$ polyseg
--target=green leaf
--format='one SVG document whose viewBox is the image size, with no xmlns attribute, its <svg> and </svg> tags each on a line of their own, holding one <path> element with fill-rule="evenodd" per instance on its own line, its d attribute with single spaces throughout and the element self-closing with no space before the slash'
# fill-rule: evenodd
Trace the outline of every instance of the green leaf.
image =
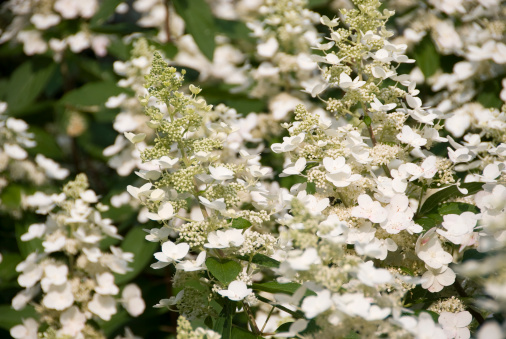
<svg viewBox="0 0 506 339">
<path fill-rule="evenodd" d="M 173 0 L 172 2 L 176 11 L 183 19 L 185 21 L 186 29 L 193 37 L 197 45 L 201 51 L 212 62 L 215 48 L 215 42 L 216 28 L 214 22 L 214 18 L 210 7 L 205 0 Z"/>
<path fill-rule="evenodd" d="M 480 212 L 480 210 L 475 206 L 467 203 L 457 202 L 452 202 L 450 203 L 445 203 L 440 206 L 439 206 L 437 210 L 439 215 L 455 214 L 459 215 L 463 213 L 464 212 L 472 212 L 476 214 Z"/>
<path fill-rule="evenodd" d="M 112 96 L 116 96 L 124 92 L 126 90 L 116 86 L 116 83 L 107 81 L 101 82 L 94 82 L 86 84 L 66 94 L 60 99 L 59 103 L 65 105 L 70 105 L 79 107 L 86 106 L 102 105 Z"/>
<path fill-rule="evenodd" d="M 241 264 L 237 262 L 232 260 L 220 259 L 212 257 L 208 257 L 206 261 L 206 265 L 210 273 L 223 284 L 226 285 L 235 280 L 235 279 L 242 270 Z"/>
<path fill-rule="evenodd" d="M 215 18 L 215 22 L 216 28 L 220 33 L 225 35 L 234 40 L 238 40 L 238 42 L 242 42 L 246 41 L 254 44 L 255 40 L 251 35 L 251 31 L 244 22 L 240 21 L 228 20 L 223 19 Z"/>
<path fill-rule="evenodd" d="M 133 269 L 124 275 L 116 274 L 115 279 L 116 284 L 120 285 L 128 282 L 137 276 L 147 265 L 152 259 L 152 255 L 158 247 L 158 243 L 149 242 L 144 239 L 146 234 L 140 227 L 134 227 L 128 232 L 123 241 L 121 247 L 123 251 L 134 253 L 134 261 L 128 265 Z"/>
<path fill-rule="evenodd" d="M 429 35 L 428 35 L 422 39 L 422 41 L 415 47 L 414 56 L 415 60 L 416 58 L 416 63 L 426 78 L 432 76 L 440 67 L 440 59 L 439 54 L 431 39 Z"/>
<path fill-rule="evenodd" d="M 356 331 L 352 330 L 342 339 L 358 339 L 362 338 Z"/>
<path fill-rule="evenodd" d="M 231 227 L 238 229 L 245 229 L 251 226 L 252 225 L 251 222 L 243 218 L 236 218 L 238 219 L 233 219 L 232 222 Z"/>
<path fill-rule="evenodd" d="M 5 305 L 0 305 L 0 328 L 8 330 L 14 326 L 22 323 L 22 319 L 33 318 L 37 318 L 37 314 L 35 310 L 32 306 L 27 306 L 22 310 L 18 311 L 14 310 L 10 304 Z"/>
<path fill-rule="evenodd" d="M 263 338 L 263 337 L 255 335 L 255 334 L 244 329 L 239 327 L 233 327 L 231 333 L 231 338 L 251 339 L 259 339 Z"/>
<path fill-rule="evenodd" d="M 3 206 L 8 208 L 9 209 L 16 209 L 20 207 L 21 200 L 22 186 L 14 184 L 11 184 L 3 189 L 0 194 L 0 199 Z"/>
<path fill-rule="evenodd" d="M 18 274 L 14 268 L 22 261 L 22 257 L 16 253 L 6 253 L 2 253 L 3 259 L 0 265 L 0 281 L 5 282 L 10 280 L 17 276 Z"/>
<path fill-rule="evenodd" d="M 299 285 L 301 284 L 290 282 L 292 283 L 286 283 L 282 284 L 277 282 L 268 282 L 264 283 L 255 283 L 251 286 L 254 289 L 271 293 L 281 293 L 288 294 L 292 295 L 295 291 L 303 285 Z M 316 293 L 314 291 L 307 289 L 304 296 L 316 296 Z"/>
<path fill-rule="evenodd" d="M 464 194 L 459 191 L 456 185 L 451 186 L 443 189 L 433 194 L 425 201 L 420 210 L 418 217 L 423 216 L 427 214 L 437 207 L 439 204 L 444 202 L 451 198 L 462 197 L 475 194 L 481 190 L 484 183 L 475 182 L 471 183 L 464 183 L 459 186 L 468 190 L 468 194 Z"/>
<path fill-rule="evenodd" d="M 225 298 L 223 307 L 215 324 L 213 330 L 221 334 L 221 339 L 228 339 L 237 338 L 232 336 L 232 331 L 233 317 L 235 313 L 237 302 Z"/>
<path fill-rule="evenodd" d="M 252 259 L 251 262 L 262 266 L 273 268 L 278 268 L 280 264 L 279 261 L 278 261 L 267 256 L 262 254 L 255 254 Z M 248 261 L 251 259 L 247 256 L 238 256 L 236 257 L 242 260 Z"/>
<path fill-rule="evenodd" d="M 95 14 L 91 19 L 90 21 L 90 25 L 94 26 L 95 25 L 100 25 L 104 23 L 107 19 L 115 13 L 116 6 L 117 7 L 124 0 L 105 0 L 100 3 L 100 6 L 98 10 Z"/>
<path fill-rule="evenodd" d="M 365 124 L 367 125 L 365 126 L 370 126 L 372 122 L 371 118 L 370 117 L 366 115 L 363 119 Z"/>
<path fill-rule="evenodd" d="M 41 94 L 56 68 L 58 64 L 44 60 L 31 61 L 33 60 L 24 63 L 15 70 L 12 74 L 9 81 L 5 99 L 7 102 L 10 115 L 17 116 L 17 112 L 28 106 Z"/>
<path fill-rule="evenodd" d="M 34 133 L 34 139 L 36 142 L 36 146 L 32 148 L 28 149 L 28 151 L 31 155 L 42 154 L 45 156 L 54 160 L 62 160 L 64 155 L 61 149 L 56 140 L 51 134 L 40 128 L 35 126 L 31 126 L 29 131 Z"/>
<path fill-rule="evenodd" d="M 320 7 L 325 5 L 330 1 L 328 0 L 309 0 L 308 3 L 307 7 L 311 9 L 311 8 Z"/>
</svg>

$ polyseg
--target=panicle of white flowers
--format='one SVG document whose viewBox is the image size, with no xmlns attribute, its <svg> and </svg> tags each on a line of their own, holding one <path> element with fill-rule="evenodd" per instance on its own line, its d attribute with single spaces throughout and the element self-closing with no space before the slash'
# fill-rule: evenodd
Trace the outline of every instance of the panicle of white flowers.
<svg viewBox="0 0 506 339">
<path fill-rule="evenodd" d="M 94 191 L 89 188 L 85 174 L 81 174 L 64 186 L 62 193 L 48 196 L 38 191 L 32 198 L 39 203 L 37 213 L 47 215 L 46 222 L 29 225 L 28 232 L 21 236 L 21 241 L 31 241 L 38 238 L 42 243 L 43 252 L 33 252 L 15 268 L 20 273 L 18 280 L 19 285 L 25 288 L 12 299 L 12 307 L 16 310 L 21 310 L 29 304 L 33 305 L 39 316 L 38 321 L 32 318 L 26 319 L 22 325 L 17 325 L 11 329 L 11 335 L 15 338 L 37 338 L 37 330 L 43 323 L 48 326 L 44 333 L 49 337 L 60 338 L 67 336 L 75 338 L 88 337 L 104 337 L 103 333 L 95 329 L 88 321 L 95 317 L 108 321 L 117 311 L 117 303 L 122 304 L 129 314 L 135 317 L 141 314 L 145 307 L 139 287 L 134 284 L 128 284 L 121 290 L 115 283 L 114 274 L 126 274 L 130 269 L 127 264 L 133 261 L 133 253 L 123 252 L 120 247 L 110 246 L 110 252 L 100 249 L 100 241 L 106 237 L 121 238 L 111 220 L 100 215 L 109 208 L 100 203 Z"/>
<path fill-rule="evenodd" d="M 24 53 L 28 55 L 45 54 L 48 50 L 52 51 L 54 60 L 60 63 L 64 52 L 68 47 L 73 53 L 79 53 L 84 50 L 91 48 L 97 56 L 102 57 L 107 54 L 107 48 L 110 43 L 110 37 L 104 34 L 98 34 L 91 31 L 89 27 L 89 21 L 97 11 L 102 1 L 96 0 L 83 1 L 75 0 L 48 0 L 33 2 L 29 0 L 11 0 L 2 4 L 4 10 L 10 12 L 13 19 L 0 36 L 0 44 L 12 41 L 23 44 Z M 58 29 L 58 26 L 63 20 L 79 19 L 81 24 L 79 30 L 74 34 L 63 36 L 52 36 L 49 40 L 45 31 Z"/>
<path fill-rule="evenodd" d="M 127 191 L 149 210 L 146 217 L 161 223 L 163 227 L 150 229 L 147 240 L 161 243 L 161 251 L 154 254 L 158 261 L 150 266 L 157 269 L 174 264 L 176 269 L 173 285 L 183 288 L 176 298 L 161 300 L 157 307 L 176 307 L 181 314 L 190 319 L 218 316 L 209 302 L 214 298 L 227 298 L 247 305 L 252 299 L 248 297 L 252 292 L 244 281 L 251 281 L 251 276 L 258 271 L 251 261 L 253 256 L 262 253 L 269 255 L 274 252 L 277 240 L 272 236 L 262 233 L 262 224 L 270 219 L 270 213 L 263 210 L 241 210 L 241 205 L 247 201 L 250 192 L 259 191 L 259 180 L 269 174 L 271 169 L 260 166 L 258 155 L 244 147 L 243 136 L 237 135 L 242 118 L 233 110 L 221 105 L 214 108 L 199 96 L 201 89 L 193 85 L 189 86 L 190 95 L 181 91 L 185 72 L 178 73 L 175 68 L 168 66 L 159 53 L 155 53 L 150 73 L 146 78 L 147 95 L 140 99 L 145 108 L 145 113 L 149 119 L 147 125 L 153 129 L 155 136 L 153 144 L 141 152 L 141 158 L 152 170 L 136 172 L 139 176 L 149 182 L 140 187 L 128 186 Z M 237 271 L 234 282 L 217 275 L 206 273 L 209 262 L 229 262 Z M 131 134 L 128 138 L 135 144 L 143 140 L 144 136 Z M 175 232 L 179 232 L 174 242 L 167 237 Z"/>
<path fill-rule="evenodd" d="M 41 154 L 37 154 L 35 159 L 31 158 L 26 149 L 37 146 L 34 138 L 34 134 L 28 131 L 29 125 L 23 120 L 9 116 L 7 103 L 0 101 L 0 192 L 11 182 L 27 181 L 38 186 L 42 185 L 53 179 L 60 180 L 64 179 L 68 176 L 69 172 L 66 168 L 62 168 L 59 164 Z M 19 217 L 20 210 L 8 208 L 2 203 L 0 209 Z"/>
</svg>

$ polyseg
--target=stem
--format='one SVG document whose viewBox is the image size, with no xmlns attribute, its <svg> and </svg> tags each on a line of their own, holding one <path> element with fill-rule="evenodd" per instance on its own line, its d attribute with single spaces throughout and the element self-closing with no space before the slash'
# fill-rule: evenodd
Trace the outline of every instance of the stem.
<svg viewBox="0 0 506 339">
<path fill-rule="evenodd" d="M 243 306 L 248 316 L 249 321 L 251 326 L 254 333 L 254 334 L 258 335 L 261 333 L 257 325 L 253 314 L 251 310 L 248 305 L 244 302 L 243 301 Z"/>
<path fill-rule="evenodd" d="M 196 221 L 188 218 L 186 218 L 176 214 L 175 217 L 176 217 L 182 220 L 190 222 L 194 222 Z"/>
<path fill-rule="evenodd" d="M 165 21 L 165 26 L 167 41 L 165 42 L 171 42 L 172 38 L 171 36 L 170 25 L 170 0 L 166 0 L 165 3 L 166 14 Z"/>
<path fill-rule="evenodd" d="M 261 296 L 257 295 L 257 299 L 281 310 L 291 315 L 296 319 L 300 319 L 303 318 L 303 314 L 302 314 L 299 312 L 295 312 L 281 305 L 277 304 L 276 304 L 268 299 Z"/>
<path fill-rule="evenodd" d="M 261 334 L 263 334 L 265 328 L 275 308 L 275 306 L 272 306 L 272 307 L 267 317 L 261 330 Z"/>
<path fill-rule="evenodd" d="M 420 212 L 422 204 L 421 205 L 422 199 L 426 190 L 426 186 L 424 185 L 423 185 L 421 190 L 418 202 L 418 206 L 416 214 L 416 216 L 418 216 Z"/>
</svg>

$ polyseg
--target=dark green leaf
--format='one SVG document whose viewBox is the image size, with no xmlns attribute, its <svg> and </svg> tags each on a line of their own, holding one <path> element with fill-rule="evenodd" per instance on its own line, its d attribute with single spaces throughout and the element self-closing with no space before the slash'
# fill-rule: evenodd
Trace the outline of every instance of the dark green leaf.
<svg viewBox="0 0 506 339">
<path fill-rule="evenodd" d="M 418 217 L 426 215 L 434 209 L 440 204 L 452 198 L 459 197 L 463 197 L 474 194 L 480 191 L 484 183 L 475 182 L 471 183 L 464 183 L 459 186 L 468 190 L 468 194 L 462 194 L 458 189 L 456 185 L 451 186 L 443 189 L 433 194 L 425 201 L 420 210 Z"/>
<path fill-rule="evenodd" d="M 255 334 L 246 330 L 242 328 L 237 327 L 233 327 L 231 333 L 231 338 L 251 339 L 259 339 L 263 338 L 263 337 L 255 335 Z"/>
<path fill-rule="evenodd" d="M 152 255 L 158 247 L 158 243 L 149 242 L 144 239 L 146 232 L 139 227 L 134 227 L 128 232 L 123 241 L 121 247 L 123 251 L 134 253 L 134 261 L 128 265 L 134 270 L 132 270 L 123 275 L 117 274 L 115 278 L 116 284 L 120 285 L 128 282 L 138 275 L 147 265 L 152 259 Z"/>
<path fill-rule="evenodd" d="M 0 195 L 0 199 L 3 206 L 8 208 L 11 209 L 15 209 L 20 207 L 21 199 L 22 187 L 18 185 L 14 184 L 12 184 L 2 189 Z"/>
<path fill-rule="evenodd" d="M 273 268 L 278 268 L 280 264 L 279 261 L 278 261 L 267 256 L 262 254 L 255 254 L 252 259 L 251 262 L 262 266 Z M 241 259 L 242 260 L 249 261 L 250 259 L 249 257 L 245 256 L 238 256 L 237 258 Z"/>
<path fill-rule="evenodd" d="M 39 95 L 45 88 L 48 81 L 51 77 L 57 66 L 56 63 L 45 60 L 43 61 L 27 61 L 17 68 L 12 74 L 9 81 L 6 99 L 10 113 L 16 117 L 17 112 L 30 105 Z"/>
<path fill-rule="evenodd" d="M 213 60 L 213 58 L 215 47 L 215 35 L 216 35 L 213 15 L 210 7 L 206 1 L 202 0 L 173 0 L 172 2 L 176 11 L 183 19 L 185 21 L 186 29 L 193 37 L 197 45 L 201 51 L 209 60 Z"/>
<path fill-rule="evenodd" d="M 226 285 L 235 280 L 235 279 L 242 270 L 242 266 L 238 262 L 231 260 L 220 259 L 212 257 L 208 257 L 206 261 L 206 265 L 210 273 L 223 284 Z"/>
<path fill-rule="evenodd" d="M 236 338 L 232 336 L 232 331 L 233 317 L 235 313 L 237 302 L 224 298 L 223 300 L 224 304 L 222 309 L 216 322 L 213 329 L 214 330 L 222 335 L 221 339 L 229 339 Z"/>
<path fill-rule="evenodd" d="M 414 56 L 417 64 L 423 73 L 426 78 L 432 76 L 440 67 L 440 59 L 439 54 L 434 45 L 429 35 L 428 35 L 422 39 L 422 40 L 416 47 L 414 52 Z"/>
<path fill-rule="evenodd" d="M 17 276 L 18 273 L 15 271 L 15 267 L 23 260 L 20 255 L 16 253 L 2 253 L 3 259 L 0 265 L 0 281 L 4 282 L 8 281 Z"/>
<path fill-rule="evenodd" d="M 220 19 L 216 18 L 215 20 L 216 28 L 220 33 L 225 35 L 234 40 L 244 41 L 248 41 L 252 43 L 256 41 L 251 35 L 251 31 L 244 22 L 238 21 Z"/>
<path fill-rule="evenodd" d="M 319 7 L 326 5 L 329 1 L 330 0 L 309 0 L 308 3 L 308 8 L 312 8 Z"/>
<path fill-rule="evenodd" d="M 107 82 L 95 82 L 86 84 L 66 94 L 60 99 L 59 103 L 66 105 L 70 105 L 79 107 L 86 106 L 102 105 L 112 96 L 116 96 L 125 91 L 125 90 L 120 88 L 113 82 Z"/>
<path fill-rule="evenodd" d="M 286 283 L 282 284 L 277 282 L 267 282 L 265 283 L 257 283 L 252 285 L 253 289 L 267 292 L 272 293 L 276 293 L 293 294 L 296 290 L 302 286 L 297 283 Z M 316 293 L 314 291 L 307 289 L 304 296 L 316 296 Z"/>
<path fill-rule="evenodd" d="M 35 310 L 32 306 L 27 306 L 22 310 L 18 311 L 14 310 L 10 304 L 6 305 L 0 305 L 0 328 L 8 330 L 14 326 L 22 323 L 22 319 L 33 318 L 37 318 L 37 314 Z"/>
<path fill-rule="evenodd" d="M 33 155 L 39 154 L 43 154 L 45 156 L 54 160 L 59 160 L 63 159 L 63 153 L 55 138 L 50 134 L 44 130 L 38 127 L 30 126 L 30 132 L 34 133 L 34 139 L 37 143 L 35 147 L 28 149 L 28 152 Z"/>
<path fill-rule="evenodd" d="M 95 14 L 91 19 L 90 21 L 90 25 L 99 25 L 103 24 L 106 20 L 114 14 L 116 7 L 124 0 L 105 0 L 100 3 L 100 6 L 98 10 Z"/>
<path fill-rule="evenodd" d="M 234 228 L 239 229 L 245 229 L 251 226 L 252 225 L 251 222 L 243 218 L 236 218 L 238 219 L 233 219 L 232 222 L 231 226 Z"/>
<path fill-rule="evenodd" d="M 449 203 L 445 203 L 440 206 L 439 206 L 437 210 L 439 215 L 455 214 L 459 215 L 463 213 L 463 212 L 467 212 L 480 213 L 479 209 L 475 206 L 470 204 L 459 202 L 453 202 Z"/>
</svg>

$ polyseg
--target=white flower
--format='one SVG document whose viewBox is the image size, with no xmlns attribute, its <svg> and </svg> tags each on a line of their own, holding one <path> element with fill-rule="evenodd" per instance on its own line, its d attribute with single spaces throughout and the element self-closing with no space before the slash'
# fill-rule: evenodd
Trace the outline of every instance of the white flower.
<svg viewBox="0 0 506 339">
<path fill-rule="evenodd" d="M 144 133 L 135 134 L 130 132 L 124 132 L 124 136 L 133 144 L 141 142 L 146 138 L 146 134 Z"/>
<path fill-rule="evenodd" d="M 448 156 L 450 160 L 454 163 L 467 162 L 473 159 L 474 155 L 468 148 L 464 147 L 459 148 L 454 151 L 454 150 L 449 147 L 447 148 L 448 152 Z"/>
<path fill-rule="evenodd" d="M 96 278 L 97 284 L 94 289 L 97 293 L 104 295 L 115 295 L 119 292 L 119 288 L 114 284 L 114 277 L 111 273 L 107 272 L 105 272 L 101 274 L 97 274 Z"/>
<path fill-rule="evenodd" d="M 149 230 L 145 229 L 143 230 L 145 231 L 149 233 L 149 234 L 145 236 L 145 240 L 152 242 L 163 242 L 167 241 L 168 237 L 171 232 L 171 230 L 167 227 L 162 227 L 160 228 L 154 228 Z"/>
<path fill-rule="evenodd" d="M 41 281 L 41 285 L 42 289 L 46 292 L 50 289 L 51 286 L 56 285 L 54 286 L 65 284 L 63 283 L 67 282 L 68 268 L 65 264 L 60 265 L 50 264 L 44 267 L 44 277 Z"/>
<path fill-rule="evenodd" d="M 405 166 L 406 171 L 411 175 L 410 181 L 418 180 L 421 176 L 426 179 L 430 179 L 437 173 L 438 169 L 436 165 L 437 158 L 434 156 L 428 156 L 423 162 L 420 166 L 412 163 L 406 163 Z"/>
<path fill-rule="evenodd" d="M 452 262 L 452 255 L 444 251 L 439 240 L 434 233 L 436 229 L 432 229 L 423 235 L 421 235 L 417 241 L 416 248 L 416 252 L 419 258 L 425 262 L 425 264 L 434 269 L 438 269 Z"/>
<path fill-rule="evenodd" d="M 204 247 L 209 248 L 226 248 L 234 246 L 241 246 L 245 239 L 243 233 L 242 235 L 242 230 L 238 229 L 230 229 L 223 231 L 219 230 L 208 233 L 208 243 L 204 244 Z"/>
<path fill-rule="evenodd" d="M 234 301 L 238 301 L 242 300 L 250 294 L 252 293 L 252 289 L 248 289 L 246 283 L 242 281 L 241 281 L 236 280 L 231 282 L 226 290 L 219 290 L 218 293 L 224 297 L 226 297 Z"/>
<path fill-rule="evenodd" d="M 72 292 L 72 288 L 69 282 L 67 282 L 61 285 L 51 285 L 43 299 L 42 302 L 43 305 L 48 308 L 53 309 L 60 311 L 64 310 L 72 305 L 74 301 L 74 296 Z"/>
<path fill-rule="evenodd" d="M 412 219 L 414 215 L 413 210 L 409 206 L 409 201 L 408 197 L 403 194 L 397 194 L 392 197 L 389 205 L 386 208 L 388 212 L 388 217 L 385 221 L 381 223 L 381 227 L 391 234 L 396 234 L 403 230 L 407 229 L 412 233 L 418 233 L 422 231 L 421 226 L 415 225 Z"/>
<path fill-rule="evenodd" d="M 122 292 L 122 304 L 123 306 L 131 316 L 136 317 L 143 313 L 145 309 L 145 303 L 142 297 L 142 294 L 140 289 L 137 285 L 133 284 L 129 284 L 125 286 Z"/>
<path fill-rule="evenodd" d="M 206 257 L 206 253 L 207 252 L 203 251 L 197 256 L 196 260 L 186 260 L 181 262 L 176 265 L 176 269 L 181 270 L 183 270 L 187 272 L 197 271 L 206 269 L 205 263 Z"/>
<path fill-rule="evenodd" d="M 296 149 L 299 144 L 303 142 L 305 136 L 304 132 L 292 137 L 283 137 L 283 142 L 282 144 L 278 143 L 272 144 L 271 148 L 273 152 L 278 153 L 280 153 L 292 151 Z"/>
<path fill-rule="evenodd" d="M 358 76 L 353 80 L 352 80 L 350 76 L 343 72 L 340 75 L 339 86 L 344 90 L 352 89 L 356 89 L 361 87 L 367 82 L 365 81 L 361 81 Z"/>
<path fill-rule="evenodd" d="M 392 239 L 388 238 L 384 239 L 380 239 L 373 237 L 372 241 L 366 242 L 360 241 L 362 242 L 355 242 L 355 249 L 358 254 L 367 256 L 378 259 L 383 260 L 387 257 L 389 251 L 391 252 L 396 251 L 398 247 L 396 243 Z M 348 242 L 350 242 L 350 238 L 349 236 Z M 364 238 L 360 240 L 365 240 Z"/>
<path fill-rule="evenodd" d="M 170 241 L 168 241 L 162 244 L 162 252 L 158 252 L 153 255 L 159 262 L 152 264 L 151 267 L 156 269 L 164 267 L 175 261 L 178 261 L 187 255 L 189 251 L 190 247 L 187 243 L 182 243 L 176 244 Z"/>
<path fill-rule="evenodd" d="M 374 223 L 380 223 L 386 220 L 388 216 L 388 213 L 386 209 L 382 207 L 380 203 L 372 200 L 370 196 L 365 194 L 361 194 L 357 199 L 359 206 L 355 206 L 352 210 L 352 216 L 362 218 L 368 219 Z"/>
<path fill-rule="evenodd" d="M 35 160 L 38 165 L 45 170 L 47 176 L 52 179 L 62 180 L 66 178 L 70 173 L 68 169 L 62 167 L 57 163 L 51 159 L 47 158 L 41 154 L 37 154 Z"/>
<path fill-rule="evenodd" d="M 351 174 L 351 169 L 349 165 L 345 164 L 345 158 L 340 155 L 337 159 L 333 159 L 326 156 L 323 160 L 323 164 L 328 173 L 326 175 L 326 179 L 331 182 L 337 187 L 346 187 L 352 182 L 359 180 L 362 176 L 358 174 Z"/>
<path fill-rule="evenodd" d="M 367 298 L 366 299 L 362 293 L 346 293 L 341 295 L 339 294 L 333 294 L 332 300 L 337 309 L 346 314 L 350 316 L 360 316 L 364 318 L 368 316 L 371 305 L 371 299 Z"/>
<path fill-rule="evenodd" d="M 113 315 L 117 312 L 116 306 L 116 302 L 114 298 L 110 296 L 106 296 L 95 293 L 93 296 L 92 301 L 88 303 L 88 310 L 95 314 L 105 321 L 109 321 Z"/>
<path fill-rule="evenodd" d="M 84 313 L 81 313 L 77 306 L 72 306 L 60 315 L 60 323 L 63 327 L 57 332 L 60 334 L 65 335 L 76 338 L 84 328 L 87 319 Z"/>
<path fill-rule="evenodd" d="M 297 198 L 305 207 L 312 215 L 320 215 L 322 211 L 326 209 L 329 206 L 330 202 L 328 198 L 319 199 L 317 198 L 313 195 L 307 194 L 305 190 L 303 191 L 302 191 L 297 194 Z"/>
<path fill-rule="evenodd" d="M 304 312 L 307 318 L 311 319 L 315 317 L 319 314 L 324 312 L 329 309 L 332 305 L 332 301 L 330 291 L 326 289 L 317 293 L 317 296 L 309 296 L 304 299 L 301 306 L 302 311 Z"/>
<path fill-rule="evenodd" d="M 179 158 L 177 158 L 171 159 L 171 158 L 167 156 L 163 156 L 157 160 L 154 161 L 155 163 L 159 165 L 162 170 L 171 168 L 179 162 Z"/>
<path fill-rule="evenodd" d="M 456 276 L 452 269 L 451 269 L 446 266 L 443 266 L 437 269 L 430 268 L 422 276 L 422 287 L 426 289 L 431 292 L 438 292 L 442 290 L 444 286 L 448 286 L 452 285 L 455 281 Z"/>
<path fill-rule="evenodd" d="M 273 37 L 270 37 L 266 42 L 258 44 L 257 47 L 257 52 L 260 56 L 266 58 L 272 58 L 278 49 L 279 45 L 277 39 Z"/>
<path fill-rule="evenodd" d="M 11 158 L 17 160 L 23 160 L 27 158 L 28 154 L 25 150 L 18 145 L 16 144 L 11 144 L 5 143 L 3 147 L 4 148 L 4 152 Z"/>
<path fill-rule="evenodd" d="M 384 284 L 390 282 L 392 279 L 392 275 L 385 269 L 378 269 L 374 267 L 374 263 L 372 261 L 368 261 L 363 263 L 359 264 L 359 269 L 357 273 L 357 278 L 365 285 L 373 287 L 379 284 Z"/>
<path fill-rule="evenodd" d="M 211 202 L 207 199 L 201 196 L 199 196 L 199 201 L 200 199 L 201 204 L 211 209 L 216 209 L 214 210 L 222 211 L 226 209 L 226 203 L 224 202 L 224 198 L 220 198 Z"/>
<path fill-rule="evenodd" d="M 448 339 L 455 338 L 462 339 L 466 339 L 470 338 L 470 332 L 467 326 L 471 323 L 472 319 L 472 315 L 468 311 L 464 311 L 456 313 L 452 313 L 444 311 L 439 315 L 438 323 L 442 326 L 445 333 Z"/>
<path fill-rule="evenodd" d="M 16 339 L 38 339 L 38 329 L 39 325 L 37 321 L 32 318 L 23 319 L 23 325 L 17 325 L 11 328 L 10 331 L 11 336 Z"/>
<path fill-rule="evenodd" d="M 39 294 L 40 290 L 40 286 L 36 284 L 36 286 L 31 287 L 21 291 L 17 293 L 15 297 L 13 298 L 11 303 L 14 310 L 22 310 L 35 296 Z"/>
<path fill-rule="evenodd" d="M 20 239 L 23 241 L 28 241 L 37 238 L 41 238 L 45 233 L 47 228 L 45 224 L 33 224 L 29 226 L 28 231 L 28 232 L 22 235 L 21 235 Z"/>
<path fill-rule="evenodd" d="M 16 272 L 23 272 L 18 277 L 18 284 L 23 287 L 29 288 L 35 285 L 41 278 L 43 273 L 43 269 L 38 263 L 38 257 L 36 253 L 31 253 L 27 258 L 16 266 Z"/>
<path fill-rule="evenodd" d="M 284 169 L 282 174 L 280 174 L 280 177 L 284 177 L 292 175 L 299 175 L 305 169 L 306 165 L 306 160 L 304 157 L 300 157 L 295 163 L 288 167 Z"/>
<path fill-rule="evenodd" d="M 290 338 L 294 337 L 298 337 L 298 334 L 306 329 L 309 322 L 307 320 L 303 319 L 299 319 L 295 321 L 290 325 L 288 332 L 286 332 L 276 333 L 276 337 L 282 337 L 282 338 L 286 337 Z"/>
<path fill-rule="evenodd" d="M 174 215 L 174 210 L 172 204 L 169 202 L 165 202 L 161 204 L 160 204 L 158 208 L 157 213 L 153 213 L 149 212 L 147 213 L 147 217 L 151 220 L 159 221 L 162 220 L 167 220 L 173 217 Z"/>
<path fill-rule="evenodd" d="M 299 271 L 309 270 L 310 266 L 314 264 L 320 264 L 321 260 L 316 249 L 311 247 L 304 250 L 305 252 L 297 251 L 292 252 L 290 257 L 286 259 L 286 264 L 287 262 L 292 270 Z"/>
<path fill-rule="evenodd" d="M 209 165 L 209 169 L 211 177 L 216 180 L 221 181 L 231 179 L 235 178 L 234 177 L 234 172 L 231 170 L 223 166 L 214 167 Z"/>
<path fill-rule="evenodd" d="M 380 111 L 387 112 L 393 109 L 398 105 L 394 103 L 388 104 L 382 104 L 376 97 L 372 100 L 374 100 L 374 102 L 370 104 L 372 109 L 376 111 Z"/>
<path fill-rule="evenodd" d="M 421 312 L 419 316 L 419 320 L 416 329 L 414 330 L 415 338 L 418 339 L 447 339 L 446 335 L 442 328 L 441 328 L 435 324 L 430 314 L 425 312 Z"/>
<path fill-rule="evenodd" d="M 438 229 L 437 233 L 443 236 L 450 241 L 455 244 L 463 244 L 469 237 L 473 232 L 480 215 L 477 215 L 471 212 L 464 212 L 460 215 L 453 214 L 443 215 L 443 221 L 442 226 L 447 230 L 445 231 Z"/>
<path fill-rule="evenodd" d="M 425 145 L 427 142 L 427 140 L 423 138 L 417 133 L 411 129 L 408 125 L 404 125 L 401 133 L 397 134 L 397 139 L 398 139 L 402 142 L 411 146 L 415 148 L 418 148 Z"/>
<path fill-rule="evenodd" d="M 127 190 L 132 196 L 133 197 L 138 200 L 143 200 L 140 198 L 147 196 L 150 192 L 152 185 L 151 183 L 147 183 L 145 184 L 139 188 L 129 185 L 127 186 Z"/>
</svg>

